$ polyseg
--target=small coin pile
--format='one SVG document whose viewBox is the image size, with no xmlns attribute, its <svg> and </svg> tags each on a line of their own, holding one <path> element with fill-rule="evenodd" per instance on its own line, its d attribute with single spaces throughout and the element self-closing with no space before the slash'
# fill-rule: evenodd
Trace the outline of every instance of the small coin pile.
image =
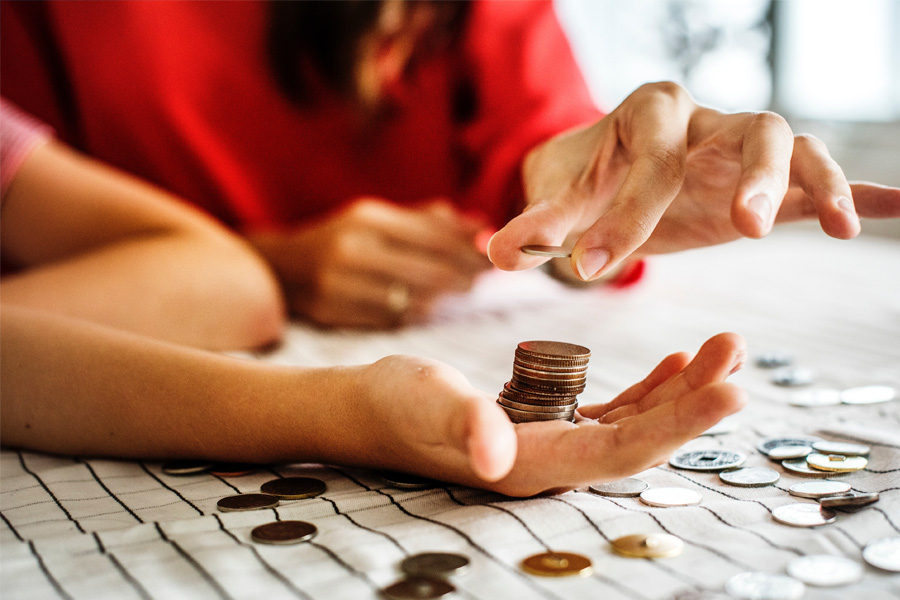
<svg viewBox="0 0 900 600">
<path fill-rule="evenodd" d="M 573 421 L 577 404 L 577 396 L 585 389 L 587 369 L 591 350 L 580 345 L 551 341 L 527 341 L 519 344 L 515 353 L 512 378 L 501 391 L 497 402 L 506 412 L 512 422 L 517 423 L 552 420 L 564 420 Z"/>
<path fill-rule="evenodd" d="M 405 577 L 381 590 L 382 595 L 393 600 L 401 600 L 414 599 L 423 600 L 439 598 L 455 591 L 455 586 L 449 581 L 449 577 L 464 574 L 468 569 L 470 562 L 466 556 L 457 553 L 439 552 L 426 552 L 406 557 L 399 566 Z"/>
</svg>

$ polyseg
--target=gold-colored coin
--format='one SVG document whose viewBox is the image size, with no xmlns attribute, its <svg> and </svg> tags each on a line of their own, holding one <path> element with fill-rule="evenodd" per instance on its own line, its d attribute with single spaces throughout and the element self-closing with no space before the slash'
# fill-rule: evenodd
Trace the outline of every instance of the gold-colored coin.
<svg viewBox="0 0 900 600">
<path fill-rule="evenodd" d="M 624 556 L 640 558 L 666 558 L 680 555 L 684 547 L 683 541 L 675 536 L 663 533 L 653 533 L 649 534 L 636 534 L 623 536 L 612 541 L 612 547 L 618 553 Z"/>
<path fill-rule="evenodd" d="M 525 572 L 535 575 L 549 577 L 579 576 L 584 577 L 589 576 L 593 571 L 592 563 L 589 558 L 578 554 L 561 552 L 547 552 L 530 556 L 522 561 L 521 567 Z"/>
<path fill-rule="evenodd" d="M 321 495 L 326 489 L 326 484 L 322 481 L 314 478 L 298 477 L 286 477 L 272 480 L 263 484 L 260 489 L 264 493 L 273 495 L 283 499 L 303 499 Z"/>
<path fill-rule="evenodd" d="M 807 456 L 806 460 L 809 466 L 822 471 L 845 472 L 857 471 L 866 467 L 868 463 L 868 459 L 863 456 L 848 456 L 836 454 L 826 454 L 814 453 Z"/>
</svg>

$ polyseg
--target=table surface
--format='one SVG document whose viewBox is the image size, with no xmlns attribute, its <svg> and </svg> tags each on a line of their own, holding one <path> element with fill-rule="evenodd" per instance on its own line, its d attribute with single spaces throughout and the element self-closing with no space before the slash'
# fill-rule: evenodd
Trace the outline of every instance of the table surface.
<svg viewBox="0 0 900 600">
<path fill-rule="evenodd" d="M 900 536 L 900 400 L 867 406 L 793 407 L 786 402 L 790 391 L 771 384 L 771 372 L 752 366 L 753 356 L 773 350 L 790 352 L 798 365 L 816 369 L 821 385 L 842 388 L 871 384 L 900 385 L 900 242 L 874 238 L 841 242 L 804 231 L 782 231 L 760 240 L 654 258 L 645 281 L 632 290 L 569 290 L 538 272 L 488 274 L 471 294 L 446 302 L 431 323 L 391 333 L 327 332 L 294 324 L 281 348 L 255 358 L 281 364 L 326 365 L 368 362 L 393 353 L 421 354 L 458 367 L 479 388 L 498 391 L 510 377 L 514 347 L 526 339 L 554 339 L 586 345 L 593 352 L 583 403 L 607 401 L 646 374 L 666 353 L 694 349 L 717 331 L 738 331 L 748 340 L 751 364 L 731 379 L 749 391 L 749 406 L 728 420 L 732 432 L 693 439 L 685 449 L 730 448 L 747 454 L 747 465 L 775 466 L 782 479 L 771 487 L 746 488 L 723 485 L 716 474 L 676 470 L 665 464 L 638 475 L 654 487 L 677 486 L 699 491 L 702 504 L 679 508 L 651 508 L 632 498 L 607 498 L 581 490 L 552 497 L 516 499 L 448 484 L 425 490 L 395 489 L 370 471 L 323 465 L 276 465 L 245 477 L 166 476 L 158 463 L 71 458 L 5 449 L 0 454 L 0 592 L 4 600 L 54 598 L 100 599 L 157 598 L 378 598 L 378 590 L 399 579 L 398 562 L 419 551 L 455 551 L 471 557 L 469 573 L 452 578 L 459 598 L 491 600 L 501 598 L 707 599 L 724 597 L 724 582 L 745 570 L 782 574 L 792 558 L 827 553 L 862 561 L 861 550 L 872 539 Z M 772 520 L 773 508 L 803 500 L 787 494 L 788 487 L 805 479 L 784 471 L 754 449 L 761 437 L 794 433 L 868 444 L 872 449 L 867 469 L 839 477 L 861 492 L 881 492 L 880 502 L 855 512 L 841 510 L 835 523 L 810 529 L 790 527 Z M 325 480 L 328 491 L 316 498 L 284 502 L 276 509 L 243 513 L 218 513 L 215 502 L 228 494 L 255 491 L 275 475 L 305 475 Z M 594 574 L 585 578 L 541 578 L 523 573 L 518 566 L 526 556 L 549 550 L 579 552 L 593 560 Z M 625 534 L 665 532 L 681 537 L 686 547 L 679 557 L 653 560 L 623 558 L 613 553 L 609 541 Z M 867 566 L 862 581 L 839 588 L 808 587 L 805 598 L 896 598 L 900 593 L 900 576 Z M 265 546 L 250 541 L 252 527 L 278 518 L 312 521 L 320 532 L 312 542 L 291 546 Z"/>
</svg>

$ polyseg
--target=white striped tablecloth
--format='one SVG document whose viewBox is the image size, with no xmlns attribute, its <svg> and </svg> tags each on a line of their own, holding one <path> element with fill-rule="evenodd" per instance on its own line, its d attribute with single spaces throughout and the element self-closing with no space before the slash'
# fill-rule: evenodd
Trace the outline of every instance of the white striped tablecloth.
<svg viewBox="0 0 900 600">
<path fill-rule="evenodd" d="M 793 407 L 786 402 L 788 392 L 770 383 L 771 372 L 753 367 L 752 357 L 771 350 L 786 351 L 801 365 L 817 370 L 821 384 L 842 388 L 875 383 L 900 387 L 900 243 L 873 237 L 840 242 L 810 232 L 785 230 L 761 241 L 748 241 L 653 259 L 646 281 L 632 290 L 570 290 L 537 273 L 490 273 L 471 294 L 447 302 L 432 323 L 391 333 L 324 332 L 295 323 L 282 347 L 257 359 L 283 364 L 322 365 L 368 362 L 394 353 L 419 354 L 451 363 L 482 389 L 499 391 L 510 378 L 514 348 L 525 339 L 554 339 L 582 344 L 593 350 L 584 402 L 604 402 L 645 375 L 666 353 L 694 349 L 717 331 L 736 331 L 747 337 L 752 364 L 731 379 L 749 391 L 749 407 L 730 419 L 733 432 L 694 439 L 684 449 L 727 448 L 747 453 L 749 465 L 772 466 L 755 448 L 761 437 L 797 433 L 872 446 L 868 468 L 842 477 L 859 492 L 881 492 L 880 502 L 858 511 L 840 511 L 836 523 L 811 529 L 789 527 L 772 520 L 773 509 L 797 501 L 786 489 L 804 479 L 786 472 L 773 487 L 745 488 L 723 485 L 715 474 L 656 467 L 638 475 L 652 486 L 684 486 L 703 494 L 700 506 L 654 509 L 633 498 L 606 498 L 581 490 L 552 497 L 517 499 L 448 484 L 422 491 L 389 487 L 375 472 L 330 465 L 275 465 L 245 477 L 165 475 L 159 463 L 61 457 L 4 448 L 0 454 L 0 588 L 3 600 L 171 598 L 368 599 L 399 578 L 398 563 L 405 557 L 421 551 L 455 551 L 471 557 L 469 573 L 453 578 L 459 599 L 725 599 L 724 583 L 744 570 L 783 573 L 791 559 L 812 554 L 837 554 L 862 562 L 861 550 L 872 539 L 900 536 L 900 400 L 867 406 Z M 233 493 L 258 491 L 263 482 L 281 475 L 313 476 L 327 482 L 327 492 L 313 499 L 284 502 L 276 509 L 245 513 L 219 513 L 216 500 Z M 547 549 L 588 555 L 596 568 L 589 578 L 542 579 L 520 571 L 521 559 Z M 866 566 L 863 580 L 847 587 L 807 589 L 805 598 L 885 600 L 900 597 L 900 576 Z M 608 543 L 621 535 L 665 531 L 685 541 L 685 551 L 676 558 L 650 560 L 619 557 Z M 263 546 L 249 540 L 252 527 L 279 518 L 312 521 L 320 532 L 311 542 L 293 546 Z"/>
</svg>

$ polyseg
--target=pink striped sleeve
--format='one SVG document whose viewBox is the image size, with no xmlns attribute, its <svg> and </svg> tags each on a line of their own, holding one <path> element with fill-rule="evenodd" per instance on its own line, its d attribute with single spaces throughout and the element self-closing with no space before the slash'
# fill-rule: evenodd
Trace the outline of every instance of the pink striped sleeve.
<svg viewBox="0 0 900 600">
<path fill-rule="evenodd" d="M 0 97 L 0 197 L 5 197 L 9 185 L 31 150 L 55 134 L 52 128 L 24 112 L 12 103 Z"/>
</svg>

